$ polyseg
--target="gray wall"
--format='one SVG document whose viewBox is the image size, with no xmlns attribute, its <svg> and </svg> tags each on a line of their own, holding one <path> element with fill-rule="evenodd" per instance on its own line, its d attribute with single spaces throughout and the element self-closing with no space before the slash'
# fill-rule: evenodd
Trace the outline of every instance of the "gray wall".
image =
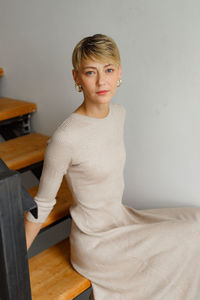
<svg viewBox="0 0 200 300">
<path fill-rule="evenodd" d="M 115 39 L 121 51 L 123 83 L 112 102 L 121 103 L 127 110 L 127 115 L 125 127 L 125 141 L 127 152 L 127 157 L 125 169 L 125 189 L 123 202 L 138 209 L 158 207 L 199 205 L 200 187 L 199 183 L 200 167 L 200 143 L 199 134 L 200 120 L 199 116 L 200 106 L 200 50 L 200 36 L 199 32 L 200 24 L 200 2 L 193 0 L 129 0 L 125 1 L 113 0 L 103 0 L 99 1 L 89 0 L 80 1 L 68 0 L 17 0 L 0 0 L 0 66 L 5 68 L 5 77 L 1 79 L 1 95 L 36 102 L 38 106 L 38 110 L 33 119 L 34 127 L 37 131 L 47 134 L 52 134 L 55 129 L 82 101 L 82 96 L 75 91 L 71 71 L 71 54 L 74 46 L 83 37 L 97 33 L 106 33 Z"/>
</svg>

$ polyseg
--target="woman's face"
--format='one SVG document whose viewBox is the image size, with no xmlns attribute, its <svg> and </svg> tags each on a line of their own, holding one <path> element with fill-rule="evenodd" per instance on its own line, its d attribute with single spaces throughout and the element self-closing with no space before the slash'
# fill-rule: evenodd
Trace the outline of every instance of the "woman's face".
<svg viewBox="0 0 200 300">
<path fill-rule="evenodd" d="M 75 82 L 82 86 L 83 91 L 84 95 L 84 100 L 88 102 L 99 103 L 107 103 L 111 100 L 115 93 L 117 88 L 117 82 L 121 76 L 121 66 L 119 67 L 112 62 L 106 62 L 96 61 L 89 59 L 83 61 L 80 68 L 77 73 L 73 70 L 72 72 Z"/>
</svg>

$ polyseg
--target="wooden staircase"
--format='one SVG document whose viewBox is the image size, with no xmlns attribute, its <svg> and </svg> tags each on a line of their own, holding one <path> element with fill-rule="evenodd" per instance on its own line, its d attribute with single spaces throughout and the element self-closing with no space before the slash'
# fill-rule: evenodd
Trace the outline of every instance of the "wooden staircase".
<svg viewBox="0 0 200 300">
<path fill-rule="evenodd" d="M 19 170 L 23 168 L 27 167 L 35 163 L 37 163 L 43 161 L 47 142 L 49 138 L 50 137 L 37 133 L 34 133 L 30 134 L 15 138 L 8 141 L 6 141 L 0 144 L 0 156 L 4 161 L 9 168 L 13 170 Z"/>
<path fill-rule="evenodd" d="M 49 248 L 35 256 L 29 259 L 29 267 L 31 288 L 32 300 L 62 300 L 73 299 L 91 286 L 91 282 L 82 276 L 74 270 L 70 262 L 70 252 L 69 237 L 67 239 Z M 11 170 L 22 172 L 30 170 L 39 178 L 41 174 L 42 165 L 49 136 L 33 132 L 30 130 L 25 134 L 19 136 L 9 135 L 9 132 L 4 128 L 3 132 L 5 140 L 0 143 L 0 157 Z M 8 123 L 12 131 L 17 118 L 21 118 L 29 116 L 38 109 L 36 104 L 19 100 L 7 98 L 0 98 L 0 127 Z M 41 231 L 48 229 L 66 218 L 70 217 L 69 208 L 72 202 L 72 196 L 65 180 L 63 180 L 56 198 L 57 200 L 56 204 L 42 227 Z M 33 197 L 37 194 L 38 186 L 28 189 L 29 194 Z M 3 69 L 0 68 L 0 77 L 4 74 Z"/>
<path fill-rule="evenodd" d="M 1 99 L 0 104 L 0 121 L 7 120 L 12 118 L 17 117 L 28 114 L 29 113 L 35 112 L 37 109 L 37 107 L 35 103 L 28 102 L 14 99 L 6 98 L 0 98 Z"/>
<path fill-rule="evenodd" d="M 90 287 L 90 282 L 85 278 L 76 272 L 75 272 L 70 263 L 69 256 L 70 256 L 69 245 L 69 240 L 67 239 L 44 251 L 29 260 L 29 266 L 31 282 L 32 290 L 32 299 L 34 300 L 38 299 L 45 300 L 67 300 L 74 299 L 78 295 L 85 290 Z"/>
</svg>

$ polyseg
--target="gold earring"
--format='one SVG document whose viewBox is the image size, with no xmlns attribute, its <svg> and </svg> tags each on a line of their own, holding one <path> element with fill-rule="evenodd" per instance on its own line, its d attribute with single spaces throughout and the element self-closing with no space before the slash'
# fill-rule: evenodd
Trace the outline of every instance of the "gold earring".
<svg viewBox="0 0 200 300">
<path fill-rule="evenodd" d="M 117 82 L 117 87 L 119 87 L 122 83 L 122 79 L 119 79 Z"/>
<path fill-rule="evenodd" d="M 75 84 L 75 90 L 79 92 L 82 92 L 82 86 L 76 83 Z"/>
</svg>

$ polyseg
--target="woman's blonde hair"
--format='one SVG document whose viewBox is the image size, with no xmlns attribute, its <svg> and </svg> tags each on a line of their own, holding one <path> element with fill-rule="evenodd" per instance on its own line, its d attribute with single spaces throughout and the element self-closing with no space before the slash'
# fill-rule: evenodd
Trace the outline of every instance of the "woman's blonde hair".
<svg viewBox="0 0 200 300">
<path fill-rule="evenodd" d="M 120 58 L 120 54 L 117 46 L 115 42 L 112 38 L 102 34 L 94 34 L 96 35 L 86 37 L 81 40 L 75 47 L 73 51 L 72 58 L 72 63 L 75 71 L 78 71 L 80 67 L 83 60 L 88 58 L 94 60 L 106 61 L 108 59 L 120 66 L 121 63 Z"/>
</svg>

